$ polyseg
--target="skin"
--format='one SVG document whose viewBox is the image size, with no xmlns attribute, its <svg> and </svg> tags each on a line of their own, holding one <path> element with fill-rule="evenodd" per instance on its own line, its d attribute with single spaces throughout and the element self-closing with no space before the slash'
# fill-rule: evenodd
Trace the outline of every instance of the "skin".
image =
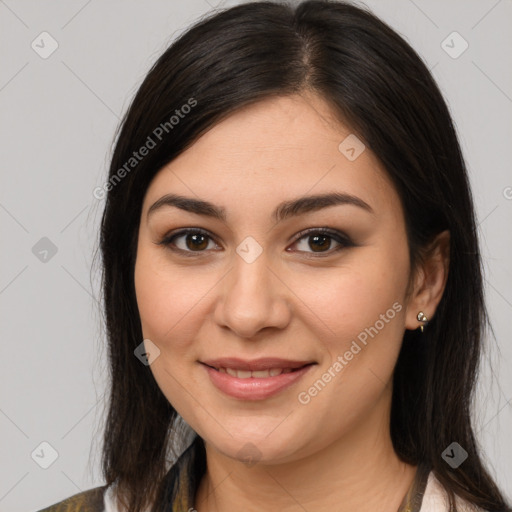
<svg viewBox="0 0 512 512">
<path fill-rule="evenodd" d="M 205 442 L 208 468 L 195 500 L 196 511 L 368 511 L 395 512 L 412 482 L 416 468 L 400 461 L 393 449 L 389 429 L 393 371 L 405 329 L 417 329 L 421 324 L 415 317 L 422 310 L 431 319 L 444 291 L 448 266 L 448 232 L 442 233 L 434 242 L 428 257 L 414 273 L 410 267 L 404 217 L 400 199 L 381 164 L 368 148 L 352 162 L 337 147 L 352 131 L 335 119 L 327 104 L 318 96 L 305 94 L 268 99 L 240 110 L 211 129 L 154 177 L 145 196 L 141 217 L 135 272 L 136 295 L 144 337 L 158 346 L 160 353 L 150 367 L 162 393 Z M 257 401 L 235 399 L 223 394 L 211 382 L 200 360 L 230 356 L 248 359 L 276 357 L 317 362 L 300 381 L 269 399 Z M 373 214 L 353 205 L 337 205 L 275 223 L 269 215 L 280 202 L 314 194 L 334 191 L 353 194 L 372 206 Z M 309 389 L 350 347 L 353 340 L 397 303 L 402 307 L 334 378 L 306 404 L 298 402 L 298 394 Z M 166 206 L 146 215 L 151 204 L 170 192 L 210 201 L 226 209 L 226 222 Z M 201 228 L 210 234 L 198 252 L 185 235 L 173 241 L 176 246 L 194 255 L 188 258 L 158 243 L 170 233 L 182 228 Z M 357 245 L 343 247 L 331 238 L 319 250 L 310 237 L 295 237 L 303 229 L 329 227 L 345 233 Z M 248 235 L 255 239 L 263 251 L 253 263 L 246 262 L 235 250 Z M 254 463 L 243 462 L 249 445 L 257 448 Z"/>
</svg>

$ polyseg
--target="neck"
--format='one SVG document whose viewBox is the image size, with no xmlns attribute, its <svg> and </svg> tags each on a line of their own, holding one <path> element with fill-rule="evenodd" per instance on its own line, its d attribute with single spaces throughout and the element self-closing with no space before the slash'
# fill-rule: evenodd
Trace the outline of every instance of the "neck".
<svg viewBox="0 0 512 512">
<path fill-rule="evenodd" d="M 378 417 L 367 418 L 363 425 L 360 424 L 347 435 L 312 455 L 284 464 L 276 465 L 259 463 L 252 466 L 225 456 L 206 443 L 207 471 L 199 487 L 195 502 L 196 512 L 221 512 L 248 511 L 289 512 L 299 510 L 350 512 L 354 510 L 361 512 L 378 510 L 382 512 L 396 512 L 413 481 L 416 468 L 401 461 L 394 451 L 389 432 L 389 418 L 375 411 Z"/>
</svg>

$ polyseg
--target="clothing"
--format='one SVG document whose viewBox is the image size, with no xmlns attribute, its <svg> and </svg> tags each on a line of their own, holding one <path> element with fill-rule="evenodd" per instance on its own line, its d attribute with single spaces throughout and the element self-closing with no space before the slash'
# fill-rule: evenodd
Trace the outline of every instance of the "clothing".
<svg viewBox="0 0 512 512">
<path fill-rule="evenodd" d="M 397 512 L 449 512 L 446 494 L 441 485 L 432 472 L 429 472 L 425 465 L 420 465 L 412 484 Z M 101 486 L 75 495 L 38 512 L 120 512 L 115 505 L 113 487 Z M 457 497 L 457 512 L 485 512 L 464 501 Z M 177 502 L 173 504 L 172 512 L 187 512 L 193 505 L 183 500 L 180 506 Z M 181 497 L 188 495 L 183 485 L 179 492 Z"/>
<path fill-rule="evenodd" d="M 105 492 L 109 489 L 105 486 L 101 486 L 74 495 L 66 499 L 38 512 L 105 512 L 105 499 L 108 494 Z"/>
</svg>

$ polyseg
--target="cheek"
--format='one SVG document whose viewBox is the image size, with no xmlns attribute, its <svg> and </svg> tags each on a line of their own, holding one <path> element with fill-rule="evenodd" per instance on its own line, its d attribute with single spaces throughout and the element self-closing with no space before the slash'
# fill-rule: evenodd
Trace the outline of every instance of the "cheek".
<svg viewBox="0 0 512 512">
<path fill-rule="evenodd" d="M 302 291 L 309 299 L 309 306 L 315 312 L 318 331 L 324 333 L 318 344 L 326 354 L 317 373 L 303 383 L 300 390 L 298 410 L 318 419 L 322 426 L 322 435 L 329 437 L 351 429 L 371 413 L 388 387 L 400 349 L 404 330 L 405 315 L 404 296 L 408 275 L 408 251 L 383 251 L 381 246 L 378 250 L 362 252 L 336 272 L 331 270 L 322 277 L 310 281 Z"/>
<path fill-rule="evenodd" d="M 137 304 L 141 321 L 144 337 L 156 342 L 161 350 L 164 341 L 172 332 L 174 326 L 184 317 L 188 300 L 181 282 L 179 272 L 170 273 L 165 271 L 165 264 L 159 256 L 152 250 L 142 245 L 138 251 L 134 276 Z"/>
<path fill-rule="evenodd" d="M 201 297 L 206 292 L 198 284 L 190 274 L 173 267 L 172 273 L 164 255 L 150 247 L 141 246 L 138 251 L 134 276 L 137 303 L 144 339 L 150 339 L 160 349 L 160 354 L 151 364 L 150 369 L 159 387 L 168 400 L 177 410 L 186 412 L 190 405 L 188 395 L 182 391 L 191 387 L 187 373 L 188 367 L 183 363 L 194 360 L 194 341 L 199 324 L 196 320 L 198 314 L 205 314 L 201 309 Z"/>
<path fill-rule="evenodd" d="M 201 325 L 200 319 L 207 315 L 207 291 L 214 287 L 218 276 L 211 272 L 200 272 L 170 264 L 165 252 L 142 244 L 139 249 L 135 266 L 135 273 L 134 277 L 137 303 L 144 337 L 152 340 L 157 344 L 163 355 L 169 356 L 169 362 L 173 361 L 172 355 L 183 355 L 194 350 L 194 340 Z"/>
<path fill-rule="evenodd" d="M 164 304 L 170 304 L 171 298 L 169 292 L 169 288 L 158 269 L 153 264 L 147 250 L 139 249 L 135 266 L 135 271 L 134 278 L 137 304 L 143 330 L 144 337 L 151 338 L 160 338 L 160 336 L 155 336 L 164 329 L 166 325 L 171 326 L 170 320 Z"/>
<path fill-rule="evenodd" d="M 408 275 L 408 258 L 407 245 L 391 245 L 385 248 L 381 245 L 372 249 L 361 250 L 336 271 L 330 269 L 323 278 L 312 280 L 302 292 L 309 297 L 309 305 L 317 317 L 316 323 L 324 334 L 321 345 L 329 355 L 321 360 L 322 383 L 312 379 L 303 386 L 302 404 L 310 399 L 316 415 L 332 415 L 333 424 L 338 425 L 357 417 L 374 404 L 390 380 L 400 349 L 405 327 L 405 309 L 404 298 Z M 334 402 L 338 407 L 332 408 Z"/>
<path fill-rule="evenodd" d="M 338 269 L 329 269 L 323 274 L 317 274 L 309 280 L 301 277 L 301 290 L 298 294 L 307 297 L 306 301 L 308 306 L 316 315 L 323 325 L 323 330 L 332 335 L 334 339 L 342 340 L 353 339 L 368 328 L 377 324 L 377 328 L 390 334 L 401 333 L 404 316 L 397 310 L 404 310 L 404 298 L 408 277 L 408 256 L 406 251 L 384 251 L 380 247 L 373 250 L 367 249 L 357 252 Z"/>
</svg>

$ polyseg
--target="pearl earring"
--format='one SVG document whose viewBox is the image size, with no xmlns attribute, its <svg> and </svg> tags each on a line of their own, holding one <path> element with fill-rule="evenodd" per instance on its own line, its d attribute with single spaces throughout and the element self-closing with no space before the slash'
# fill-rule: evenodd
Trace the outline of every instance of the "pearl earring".
<svg viewBox="0 0 512 512">
<path fill-rule="evenodd" d="M 417 320 L 421 322 L 424 322 L 424 324 L 420 326 L 420 330 L 423 334 L 424 330 L 424 326 L 425 328 L 427 326 L 429 322 L 427 316 L 421 311 L 420 311 L 417 316 Z"/>
</svg>

